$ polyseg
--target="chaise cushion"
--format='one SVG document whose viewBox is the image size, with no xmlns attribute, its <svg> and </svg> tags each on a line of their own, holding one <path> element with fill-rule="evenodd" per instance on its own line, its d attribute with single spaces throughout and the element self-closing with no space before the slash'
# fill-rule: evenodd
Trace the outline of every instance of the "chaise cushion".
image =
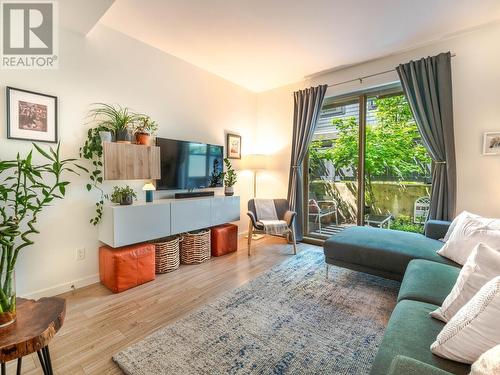
<svg viewBox="0 0 500 375">
<path fill-rule="evenodd" d="M 426 260 L 416 259 L 409 262 L 401 286 L 398 297 L 398 302 L 404 299 L 430 303 L 440 306 L 453 288 L 460 272 L 459 268 L 453 266 Z"/>
<path fill-rule="evenodd" d="M 382 271 L 383 274 L 391 274 L 397 279 L 401 279 L 410 260 L 415 259 L 426 259 L 436 262 L 458 266 L 457 264 L 437 254 L 436 251 L 442 247 L 443 243 L 420 234 L 400 231 L 369 227 L 356 226 L 348 228 L 325 241 L 324 245 L 325 259 L 327 263 L 343 265 L 352 264 L 359 267 L 359 271 L 364 268 Z"/>
<path fill-rule="evenodd" d="M 470 366 L 442 358 L 435 355 L 430 351 L 430 346 L 444 326 L 444 323 L 430 317 L 429 312 L 434 310 L 438 306 L 431 304 L 409 300 L 403 300 L 397 304 L 395 309 L 392 314 L 383 339 L 371 370 L 371 375 L 386 375 L 389 371 L 392 360 L 399 355 L 406 356 L 431 365 L 457 375 L 468 374 L 470 370 Z"/>
</svg>

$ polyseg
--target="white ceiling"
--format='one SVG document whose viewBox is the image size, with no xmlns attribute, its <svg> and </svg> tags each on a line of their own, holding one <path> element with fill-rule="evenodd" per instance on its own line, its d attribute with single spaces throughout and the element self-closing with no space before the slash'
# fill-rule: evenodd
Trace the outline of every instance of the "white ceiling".
<svg viewBox="0 0 500 375">
<path fill-rule="evenodd" d="M 304 76 L 320 71 L 372 59 L 433 41 L 446 35 L 500 19 L 500 0 L 272 0 L 116 0 L 100 21 L 105 25 L 124 33 L 253 91 L 262 91 L 301 80 Z"/>
</svg>

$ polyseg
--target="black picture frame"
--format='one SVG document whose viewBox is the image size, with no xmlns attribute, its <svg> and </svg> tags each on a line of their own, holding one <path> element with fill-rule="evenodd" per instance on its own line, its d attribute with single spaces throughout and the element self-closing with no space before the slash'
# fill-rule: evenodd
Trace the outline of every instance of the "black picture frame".
<svg viewBox="0 0 500 375">
<path fill-rule="evenodd" d="M 7 138 L 17 140 L 23 140 L 35 142 L 58 143 L 58 97 L 51 95 L 18 88 L 7 86 L 6 91 Z M 32 137 L 26 137 L 14 134 L 12 133 L 19 132 L 19 123 L 15 124 L 12 123 L 13 119 L 17 118 L 19 122 L 19 114 L 16 115 L 11 111 L 18 110 L 18 108 L 12 108 L 11 103 L 12 95 L 16 93 L 21 95 L 24 94 L 33 95 L 41 97 L 45 99 L 49 98 L 53 101 L 51 111 L 53 115 L 53 123 L 49 128 L 48 109 L 46 114 L 47 128 L 47 132 L 50 136 L 45 138 L 35 137 L 38 131 L 32 131 L 33 133 Z M 15 132 L 13 130 L 13 126 L 17 127 Z M 24 132 L 31 130 L 29 129 L 23 129 Z M 32 103 L 30 104 L 41 105 L 36 103 Z M 50 127 L 53 130 L 49 132 Z"/>
<path fill-rule="evenodd" d="M 242 140 L 240 135 L 236 134 L 228 133 L 226 139 L 226 157 L 229 159 L 241 159 L 241 150 Z M 231 147 L 231 140 L 232 138 L 237 140 L 239 145 L 238 147 L 239 149 L 236 156 L 235 157 L 233 152 L 232 154 Z"/>
</svg>

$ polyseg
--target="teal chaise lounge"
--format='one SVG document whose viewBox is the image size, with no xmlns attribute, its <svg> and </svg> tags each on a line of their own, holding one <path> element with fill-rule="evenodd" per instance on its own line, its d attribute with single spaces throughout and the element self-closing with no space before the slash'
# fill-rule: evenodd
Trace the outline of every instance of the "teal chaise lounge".
<svg viewBox="0 0 500 375">
<path fill-rule="evenodd" d="M 335 265 L 388 278 L 402 281 L 396 305 L 391 317 L 371 370 L 371 375 L 400 375 L 404 374 L 415 375 L 431 375 L 468 374 L 471 366 L 434 356 L 429 347 L 443 327 L 444 323 L 430 317 L 428 313 L 440 306 L 453 287 L 460 271 L 459 265 L 440 256 L 435 252 L 443 245 L 439 239 L 444 237 L 450 223 L 439 221 L 427 221 L 425 231 L 425 235 L 367 227 L 351 227 L 329 238 L 324 245 L 325 260 L 328 265 Z"/>
</svg>

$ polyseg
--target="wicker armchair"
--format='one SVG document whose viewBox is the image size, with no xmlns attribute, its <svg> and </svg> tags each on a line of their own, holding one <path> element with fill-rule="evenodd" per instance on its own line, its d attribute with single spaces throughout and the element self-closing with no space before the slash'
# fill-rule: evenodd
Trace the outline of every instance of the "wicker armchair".
<svg viewBox="0 0 500 375">
<path fill-rule="evenodd" d="M 288 201 L 285 199 L 273 199 L 278 219 L 286 221 L 288 228 L 287 232 L 282 233 L 284 237 L 291 240 L 293 246 L 294 256 L 296 253 L 296 243 L 294 223 L 296 212 L 289 210 Z M 252 234 L 267 234 L 263 224 L 259 222 L 257 217 L 254 199 L 248 200 L 248 210 L 247 215 L 250 217 L 248 233 L 248 255 L 251 255 L 251 250 Z"/>
</svg>

